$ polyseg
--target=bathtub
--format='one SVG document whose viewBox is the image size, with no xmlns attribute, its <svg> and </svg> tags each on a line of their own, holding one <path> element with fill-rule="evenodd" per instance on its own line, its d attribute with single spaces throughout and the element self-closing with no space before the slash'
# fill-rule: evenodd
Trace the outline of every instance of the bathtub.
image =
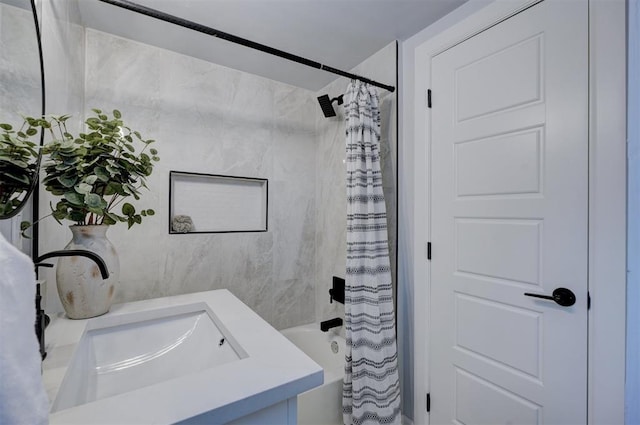
<svg viewBox="0 0 640 425">
<path fill-rule="evenodd" d="M 295 327 L 282 330 L 282 334 L 297 346 L 324 369 L 324 384 L 311 390 L 298 395 L 297 403 L 298 415 L 298 425 L 343 425 L 342 406 L 342 389 L 344 370 L 345 339 L 331 331 L 325 333 L 321 331 L 318 323 L 308 325 Z"/>
</svg>

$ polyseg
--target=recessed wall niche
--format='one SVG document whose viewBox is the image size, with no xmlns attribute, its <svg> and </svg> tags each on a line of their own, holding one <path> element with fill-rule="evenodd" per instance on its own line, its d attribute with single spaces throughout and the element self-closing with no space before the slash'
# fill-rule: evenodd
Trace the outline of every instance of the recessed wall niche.
<svg viewBox="0 0 640 425">
<path fill-rule="evenodd" d="M 268 212 L 268 179 L 208 174 L 177 171 L 170 171 L 169 187 L 169 234 L 208 233 L 253 232 L 267 232 Z"/>
</svg>

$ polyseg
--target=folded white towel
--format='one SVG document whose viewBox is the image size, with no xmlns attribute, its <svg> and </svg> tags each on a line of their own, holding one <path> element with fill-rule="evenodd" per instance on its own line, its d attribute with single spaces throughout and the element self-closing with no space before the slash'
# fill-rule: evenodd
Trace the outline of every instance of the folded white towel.
<svg viewBox="0 0 640 425">
<path fill-rule="evenodd" d="M 10 425 L 27 424 L 32 425 L 47 424 L 49 405 L 41 377 L 41 360 L 38 341 L 34 331 L 35 317 L 35 275 L 31 259 L 12 246 L 0 233 L 0 425 Z"/>
</svg>

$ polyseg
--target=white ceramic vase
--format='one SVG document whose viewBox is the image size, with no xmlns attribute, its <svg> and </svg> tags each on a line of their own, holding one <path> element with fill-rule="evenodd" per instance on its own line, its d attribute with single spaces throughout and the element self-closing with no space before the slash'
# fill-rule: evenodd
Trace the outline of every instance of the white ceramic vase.
<svg viewBox="0 0 640 425">
<path fill-rule="evenodd" d="M 106 236 L 109 225 L 74 225 L 69 227 L 72 233 L 72 239 L 64 249 L 69 250 L 79 249 L 91 251 L 98 255 L 105 261 L 109 274 L 109 279 L 103 279 L 97 264 L 92 260 L 86 257 L 80 256 L 62 257 L 58 259 L 56 274 L 58 293 L 67 316 L 72 319 L 84 319 L 101 315 L 109 311 L 113 301 L 119 277 L 119 260 L 115 249 Z"/>
</svg>

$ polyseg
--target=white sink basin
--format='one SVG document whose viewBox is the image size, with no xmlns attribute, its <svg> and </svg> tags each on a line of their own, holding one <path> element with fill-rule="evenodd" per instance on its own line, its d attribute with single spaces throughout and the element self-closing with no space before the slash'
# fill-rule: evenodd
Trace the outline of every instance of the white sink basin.
<svg viewBox="0 0 640 425">
<path fill-rule="evenodd" d="M 89 320 L 64 377 L 51 411 L 55 412 L 131 391 L 240 360 L 248 355 L 237 343 L 205 303 L 196 303 L 112 316 L 105 316 Z"/>
<path fill-rule="evenodd" d="M 226 289 L 220 289 L 113 305 L 107 315 L 87 320 L 71 320 L 60 314 L 53 316 L 47 331 L 47 357 L 43 363 L 43 382 L 52 405 L 49 421 L 50 425 L 90 425 L 202 423 L 211 424 L 233 423 L 290 423 L 295 420 L 296 396 L 323 383 L 323 369 Z"/>
</svg>

